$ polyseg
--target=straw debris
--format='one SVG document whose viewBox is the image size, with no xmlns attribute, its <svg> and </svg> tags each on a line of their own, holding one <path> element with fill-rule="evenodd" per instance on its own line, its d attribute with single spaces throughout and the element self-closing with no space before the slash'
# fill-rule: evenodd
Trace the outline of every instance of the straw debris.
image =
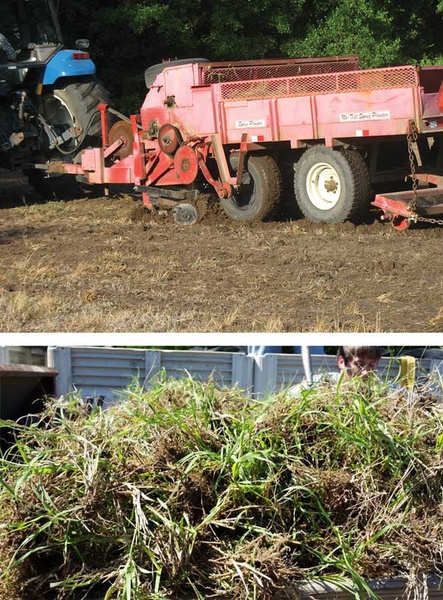
<svg viewBox="0 0 443 600">
<path fill-rule="evenodd" d="M 50 401 L 39 423 L 28 427 L 15 425 L 17 444 L 0 461 L 0 500 L 3 511 L 0 538 L 0 600 L 85 598 L 89 592 L 107 599 L 210 598 L 255 599 L 296 598 L 299 580 L 333 581 L 358 597 L 377 595 L 367 585 L 368 578 L 408 576 L 412 595 L 423 582 L 424 574 L 441 574 L 443 550 L 443 410 L 439 403 L 391 392 L 375 380 L 365 387 L 355 382 L 337 389 L 329 385 L 304 390 L 296 400 L 283 392 L 261 402 L 246 399 L 241 393 L 190 380 L 167 380 L 163 375 L 149 391 L 133 386 L 119 403 L 105 411 L 95 410 L 90 415 L 76 398 Z"/>
</svg>

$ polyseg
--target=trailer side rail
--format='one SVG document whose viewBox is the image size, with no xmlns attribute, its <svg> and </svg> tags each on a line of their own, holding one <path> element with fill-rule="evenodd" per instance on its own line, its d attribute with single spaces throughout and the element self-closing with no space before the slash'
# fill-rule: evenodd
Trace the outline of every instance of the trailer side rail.
<svg viewBox="0 0 443 600">
<path fill-rule="evenodd" d="M 239 81 L 220 83 L 221 100 L 247 100 L 270 98 L 276 98 L 351 92 L 363 92 L 375 90 L 418 87 L 419 82 L 417 69 L 413 66 L 401 66 L 388 68 L 357 71 L 350 71 L 297 76 L 284 78 L 278 77 L 270 79 L 258 79 L 254 81 Z"/>
</svg>

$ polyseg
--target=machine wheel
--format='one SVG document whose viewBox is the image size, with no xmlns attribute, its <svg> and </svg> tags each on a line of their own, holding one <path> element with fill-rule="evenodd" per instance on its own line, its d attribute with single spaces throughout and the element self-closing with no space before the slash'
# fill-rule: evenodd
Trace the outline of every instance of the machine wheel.
<svg viewBox="0 0 443 600">
<path fill-rule="evenodd" d="M 96 106 L 101 103 L 109 104 L 110 100 L 108 92 L 98 80 L 72 83 L 61 89 L 54 89 L 52 93 L 41 97 L 40 110 L 44 117 L 56 128 L 63 130 L 72 125 L 82 128 L 83 132 L 87 131 L 86 144 L 101 137 L 101 127 L 100 116 Z M 78 142 L 71 140 L 65 144 L 74 151 Z"/>
<path fill-rule="evenodd" d="M 304 216 L 312 221 L 330 223 L 348 220 L 356 221 L 362 218 L 367 207 L 370 189 L 369 173 L 364 159 L 357 151 L 345 150 L 338 151 L 322 146 L 314 146 L 304 152 L 295 167 L 295 180 L 294 185 L 298 205 Z"/>
<path fill-rule="evenodd" d="M 180 202 L 173 210 L 173 218 L 176 223 L 182 225 L 193 225 L 198 222 L 199 218 L 197 208 L 193 204 L 185 202 Z"/>
<path fill-rule="evenodd" d="M 79 144 L 82 143 L 82 147 L 101 145 L 101 128 L 100 115 L 96 105 L 103 103 L 109 104 L 109 92 L 96 80 L 72 83 L 61 89 L 55 89 L 49 94 L 42 96 L 38 110 L 58 134 L 73 126 L 80 127 L 83 132 L 79 139 L 70 139 L 63 144 L 60 152 L 56 149 L 48 150 L 43 160 L 57 159 L 69 162 L 74 162 Z M 45 196 L 55 196 L 60 199 L 84 195 L 87 184 L 85 178 L 68 175 L 53 176 L 49 178 L 45 177 L 43 172 L 39 170 L 29 170 L 24 173 L 28 176 L 30 184 L 40 193 Z"/>
<path fill-rule="evenodd" d="M 241 185 L 230 198 L 222 198 L 221 203 L 228 216 L 234 220 L 253 221 L 262 221 L 269 217 L 280 200 L 283 187 L 281 173 L 274 159 L 266 155 L 251 155 L 246 158 Z M 235 171 L 238 162 L 238 157 L 233 157 L 231 163 Z"/>
</svg>

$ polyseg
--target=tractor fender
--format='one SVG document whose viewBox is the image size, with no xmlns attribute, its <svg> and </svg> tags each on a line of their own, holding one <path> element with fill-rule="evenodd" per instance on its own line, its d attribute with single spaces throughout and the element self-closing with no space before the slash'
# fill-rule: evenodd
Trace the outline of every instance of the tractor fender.
<svg viewBox="0 0 443 600">
<path fill-rule="evenodd" d="M 78 77 L 88 75 L 94 75 L 96 72 L 96 68 L 94 62 L 90 59 L 74 59 L 73 56 L 80 51 L 72 50 L 68 50 L 64 49 L 55 54 L 49 61 L 47 64 L 44 72 L 42 81 L 43 85 L 53 85 L 58 78 L 65 77 Z"/>
</svg>

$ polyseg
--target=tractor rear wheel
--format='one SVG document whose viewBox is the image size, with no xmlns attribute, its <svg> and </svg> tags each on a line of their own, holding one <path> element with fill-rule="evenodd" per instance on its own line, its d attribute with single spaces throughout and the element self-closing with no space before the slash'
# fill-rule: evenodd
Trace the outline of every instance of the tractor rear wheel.
<svg viewBox="0 0 443 600">
<path fill-rule="evenodd" d="M 80 146 L 101 146 L 101 125 L 100 114 L 96 107 L 101 103 L 110 104 L 109 94 L 102 84 L 96 80 L 91 81 L 70 83 L 63 88 L 55 89 L 51 92 L 42 96 L 39 105 L 39 111 L 56 133 L 60 135 L 73 126 L 81 128 L 82 132 L 78 139 L 72 138 L 63 143 L 59 149 L 48 149 L 43 151 L 42 161 L 61 160 L 65 162 L 75 162 Z M 36 169 L 25 171 L 31 185 L 40 193 L 46 197 L 72 198 L 84 195 L 85 190 L 92 191 L 91 186 L 87 187 L 87 181 L 80 176 L 64 175 L 45 177 L 43 171 Z"/>
<path fill-rule="evenodd" d="M 228 216 L 234 220 L 251 221 L 263 221 L 272 214 L 281 197 L 283 186 L 281 173 L 274 159 L 267 155 L 250 155 L 245 162 L 242 181 L 239 187 L 230 198 L 222 198 L 221 203 Z M 233 157 L 231 161 L 232 166 L 235 171 L 238 164 L 238 157 Z"/>
<path fill-rule="evenodd" d="M 330 223 L 348 220 L 355 222 L 361 220 L 368 207 L 368 201 L 370 190 L 369 173 L 364 159 L 357 151 L 343 150 L 338 151 L 324 146 L 314 146 L 304 152 L 295 166 L 295 176 L 294 185 L 298 206 L 305 217 L 312 221 Z"/>
</svg>

